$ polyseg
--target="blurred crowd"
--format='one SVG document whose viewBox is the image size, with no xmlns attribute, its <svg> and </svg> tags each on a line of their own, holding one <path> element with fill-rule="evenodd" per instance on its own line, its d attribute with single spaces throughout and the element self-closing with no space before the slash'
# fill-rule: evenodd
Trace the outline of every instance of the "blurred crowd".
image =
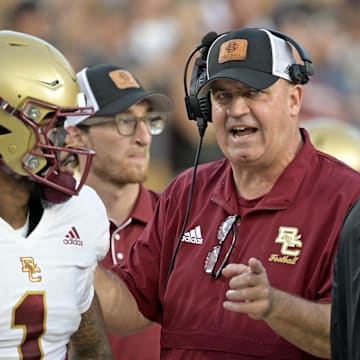
<svg viewBox="0 0 360 360">
<path fill-rule="evenodd" d="M 131 69 L 146 87 L 166 91 L 175 101 L 175 110 L 163 135 L 153 139 L 151 168 L 149 186 L 160 191 L 177 173 L 193 165 L 199 137 L 195 123 L 187 119 L 184 103 L 184 66 L 190 53 L 208 31 L 225 32 L 232 29 L 247 26 L 265 27 L 282 31 L 298 40 L 311 54 L 314 62 L 315 74 L 306 88 L 302 117 L 302 121 L 325 118 L 346 122 L 360 128 L 360 103 L 358 99 L 360 92 L 360 5 L 358 0 L 180 0 L 2 0 L 0 4 L 0 29 L 9 29 L 28 33 L 47 40 L 60 49 L 70 61 L 76 71 L 85 66 L 101 63 L 110 63 Z M 204 162 L 221 157 L 210 123 L 204 139 L 200 161 Z"/>
</svg>

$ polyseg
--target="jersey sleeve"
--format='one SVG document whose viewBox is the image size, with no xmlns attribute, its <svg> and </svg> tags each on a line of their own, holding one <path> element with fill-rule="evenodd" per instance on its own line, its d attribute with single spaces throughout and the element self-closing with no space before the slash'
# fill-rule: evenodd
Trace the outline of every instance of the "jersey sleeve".
<svg viewBox="0 0 360 360">
<path fill-rule="evenodd" d="M 84 259 L 84 265 L 86 266 L 86 270 L 84 273 L 83 281 L 80 287 L 82 289 L 79 304 L 79 308 L 82 313 L 88 310 L 91 304 L 94 294 L 94 287 L 93 283 L 94 279 L 94 273 L 97 266 L 98 262 L 104 258 L 109 249 L 109 222 L 104 204 L 102 202 L 94 190 L 89 187 L 84 187 L 82 191 L 83 192 L 83 197 L 81 207 L 83 210 L 83 217 L 82 221 L 85 221 L 84 226 L 87 235 L 86 236 L 87 245 L 86 249 L 87 255 L 87 259 Z"/>
</svg>

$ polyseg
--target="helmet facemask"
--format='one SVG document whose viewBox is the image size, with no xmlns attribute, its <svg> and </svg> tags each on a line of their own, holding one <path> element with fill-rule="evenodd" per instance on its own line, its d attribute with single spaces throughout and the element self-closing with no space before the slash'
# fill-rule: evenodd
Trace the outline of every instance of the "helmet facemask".
<svg viewBox="0 0 360 360">
<path fill-rule="evenodd" d="M 0 97 L 0 108 L 8 114 L 8 121 L 21 121 L 20 128 L 27 136 L 19 137 L 12 133 L 11 128 L 3 130 L 0 135 L 1 142 L 6 145 L 1 147 L 1 167 L 7 166 L 7 171 L 17 176 L 27 176 L 31 179 L 43 185 L 43 198 L 52 203 L 63 202 L 73 195 L 77 195 L 84 184 L 90 169 L 92 158 L 95 153 L 86 149 L 71 148 L 65 147 L 66 130 L 62 127 L 66 116 L 80 116 L 92 114 L 92 108 L 86 107 L 60 107 L 34 99 L 28 99 L 21 108 L 17 109 Z M 78 181 L 73 177 L 73 173 L 60 165 L 63 158 L 69 156 L 77 156 L 84 155 L 86 159 L 84 171 Z M 26 153 L 23 145 L 18 146 L 18 142 L 25 143 Z"/>
</svg>

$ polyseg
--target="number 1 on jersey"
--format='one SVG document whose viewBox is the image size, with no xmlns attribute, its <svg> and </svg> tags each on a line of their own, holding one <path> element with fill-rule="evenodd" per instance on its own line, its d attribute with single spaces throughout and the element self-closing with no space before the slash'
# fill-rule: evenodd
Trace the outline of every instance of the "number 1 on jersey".
<svg viewBox="0 0 360 360">
<path fill-rule="evenodd" d="M 19 354 L 21 360 L 41 360 L 43 357 L 43 353 L 41 345 L 41 336 L 46 332 L 46 299 L 45 292 L 26 292 L 13 309 L 12 320 L 13 318 L 12 328 L 21 328 L 23 331 L 23 340 L 21 344 L 18 348 Z"/>
</svg>

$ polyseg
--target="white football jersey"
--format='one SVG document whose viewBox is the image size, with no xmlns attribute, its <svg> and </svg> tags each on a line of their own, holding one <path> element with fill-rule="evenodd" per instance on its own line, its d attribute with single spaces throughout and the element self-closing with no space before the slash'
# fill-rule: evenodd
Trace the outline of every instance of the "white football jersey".
<svg viewBox="0 0 360 360">
<path fill-rule="evenodd" d="M 73 197 L 65 203 L 55 205 L 45 210 L 39 223 L 29 236 L 23 237 L 0 217 L 0 252 L 1 256 L 0 295 L 0 359 L 39 359 L 54 360 L 65 359 L 66 347 L 70 337 L 77 329 L 81 320 L 81 314 L 88 310 L 94 296 L 93 279 L 94 271 L 98 261 L 102 259 L 108 251 L 109 241 L 109 224 L 104 205 L 91 187 L 84 186 L 79 195 Z"/>
</svg>

